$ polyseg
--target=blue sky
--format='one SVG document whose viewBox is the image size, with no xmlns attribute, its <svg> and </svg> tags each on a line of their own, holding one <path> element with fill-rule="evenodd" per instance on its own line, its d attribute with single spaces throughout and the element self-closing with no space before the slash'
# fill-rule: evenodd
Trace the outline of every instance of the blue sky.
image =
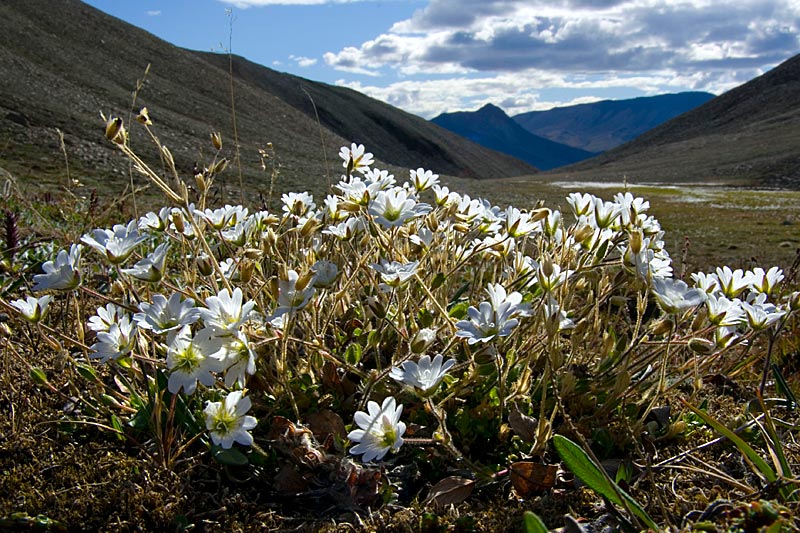
<svg viewBox="0 0 800 533">
<path fill-rule="evenodd" d="M 228 51 L 269 67 L 313 80 L 350 87 L 428 119 L 445 111 L 473 110 L 491 102 L 512 114 L 604 99 L 617 99 L 699 89 L 718 94 L 747 81 L 800 52 L 800 0 L 544 0 L 88 0 L 90 4 L 177 45 L 198 50 Z"/>
</svg>

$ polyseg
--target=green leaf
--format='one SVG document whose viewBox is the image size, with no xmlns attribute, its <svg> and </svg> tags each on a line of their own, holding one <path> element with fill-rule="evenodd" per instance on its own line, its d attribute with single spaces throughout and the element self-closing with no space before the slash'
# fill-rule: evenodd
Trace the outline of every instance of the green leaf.
<svg viewBox="0 0 800 533">
<path fill-rule="evenodd" d="M 758 453 L 741 438 L 732 431 L 713 418 L 707 413 L 697 408 L 682 399 L 681 401 L 684 405 L 716 431 L 734 443 L 741 453 L 747 457 L 750 461 L 766 479 L 769 483 L 777 480 L 777 476 L 775 472 Z"/>
<path fill-rule="evenodd" d="M 525 533 L 548 533 L 548 529 L 540 517 L 531 511 L 525 511 L 523 517 L 523 528 Z"/>
<path fill-rule="evenodd" d="M 606 498 L 613 503 L 626 508 L 640 519 L 651 529 L 658 531 L 658 526 L 637 501 L 610 480 L 592 460 L 581 447 L 564 436 L 553 435 L 553 444 L 562 460 L 573 473 L 589 487 Z"/>
<path fill-rule="evenodd" d="M 83 363 L 77 363 L 75 368 L 79 375 L 88 381 L 97 382 L 99 381 L 99 377 L 94 368 L 90 366 Z"/>
<path fill-rule="evenodd" d="M 229 466 L 243 466 L 248 464 L 248 458 L 240 451 L 234 448 L 224 449 L 216 445 L 213 445 L 211 450 L 213 459 L 221 464 Z"/>
<path fill-rule="evenodd" d="M 117 432 L 115 434 L 119 440 L 125 440 L 125 437 L 122 423 L 116 415 L 112 414 L 111 417 L 111 425 Z"/>
<path fill-rule="evenodd" d="M 49 382 L 45 373 L 41 368 L 37 367 L 31 367 L 29 372 L 32 380 L 37 384 L 41 385 L 45 385 Z"/>
<path fill-rule="evenodd" d="M 446 277 L 442 272 L 438 272 L 435 276 L 431 284 L 431 290 L 435 290 L 441 286 L 444 282 L 446 278 Z"/>
<path fill-rule="evenodd" d="M 452 306 L 448 313 L 449 317 L 458 319 L 462 319 L 467 316 L 467 311 L 469 307 L 469 302 L 464 301 L 456 304 Z"/>
<path fill-rule="evenodd" d="M 360 345 L 356 343 L 353 343 L 348 346 L 344 357 L 346 362 L 354 366 L 358 364 L 362 357 L 362 349 Z"/>
<path fill-rule="evenodd" d="M 797 406 L 797 400 L 793 392 L 786 381 L 777 365 L 772 363 L 771 368 L 775 377 L 775 382 L 776 388 L 783 396 L 786 400 L 786 407 L 791 410 L 795 410 Z"/>
</svg>

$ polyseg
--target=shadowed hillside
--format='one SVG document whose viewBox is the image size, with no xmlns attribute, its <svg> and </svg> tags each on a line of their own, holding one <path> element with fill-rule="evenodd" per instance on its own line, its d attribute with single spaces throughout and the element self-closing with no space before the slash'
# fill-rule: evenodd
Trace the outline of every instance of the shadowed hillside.
<svg viewBox="0 0 800 533">
<path fill-rule="evenodd" d="M 567 146 L 533 134 L 523 128 L 496 106 L 489 104 L 474 112 L 465 112 L 443 113 L 430 121 L 486 147 L 503 152 L 523 160 L 540 169 L 547 170 L 566 165 L 592 157 L 593 153 Z"/>
<path fill-rule="evenodd" d="M 800 188 L 800 69 L 800 54 L 760 76 L 644 134 L 631 142 L 563 170 L 559 177 L 619 180 L 625 177 L 633 181 L 692 182 L 721 182 L 749 185 Z"/>
<path fill-rule="evenodd" d="M 620 100 L 607 100 L 591 103 L 556 108 L 545 111 L 536 111 L 519 114 L 511 118 L 532 133 L 563 144 L 594 152 L 603 152 L 629 141 L 649 130 L 712 99 L 714 94 L 702 92 L 686 92 L 675 94 L 669 94 Z"/>
<path fill-rule="evenodd" d="M 148 33 L 75 0 L 10 0 L 0 3 L 0 165 L 24 178 L 63 175 L 65 164 L 56 127 L 62 132 L 73 177 L 103 178 L 104 185 L 113 191 L 120 188 L 129 165 L 105 142 L 100 114 L 123 116 L 127 122 L 143 106 L 148 106 L 158 138 L 170 148 L 181 170 L 190 171 L 195 162 L 211 158 L 210 132 L 221 131 L 225 145 L 223 155 L 233 160 L 234 152 L 228 65 L 230 56 L 188 51 L 169 44 Z M 233 61 L 238 135 L 246 183 L 256 184 L 268 178 L 260 171 L 258 150 L 273 142 L 281 178 L 287 186 L 310 187 L 338 179 L 342 167 L 337 155 L 339 147 L 353 140 L 365 143 L 381 164 L 399 170 L 422 165 L 439 173 L 476 178 L 498 178 L 535 172 L 523 162 L 476 145 L 422 119 L 355 92 L 279 73 L 234 56 Z M 134 127 L 132 141 L 140 152 L 148 145 L 141 128 Z M 323 127 L 318 126 L 309 95 L 316 105 Z M 133 94 L 139 80 L 144 80 L 134 104 Z"/>
</svg>

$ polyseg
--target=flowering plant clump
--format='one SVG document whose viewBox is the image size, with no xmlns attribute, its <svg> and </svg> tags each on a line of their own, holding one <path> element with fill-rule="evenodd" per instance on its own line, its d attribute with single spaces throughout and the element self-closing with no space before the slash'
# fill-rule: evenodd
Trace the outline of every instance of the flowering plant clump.
<svg viewBox="0 0 800 533">
<path fill-rule="evenodd" d="M 171 186 L 144 164 L 117 132 L 112 140 L 173 204 L 108 229 L 92 229 L 80 240 L 94 250 L 91 276 L 79 243 L 57 252 L 32 279 L 32 294 L 5 306 L 48 336 L 59 327 L 48 310 L 58 305 L 61 323 L 74 322 L 57 336 L 72 369 L 90 382 L 97 399 L 86 412 L 109 419 L 104 424 L 172 467 L 178 458 L 208 450 L 216 461 L 266 475 L 265 464 L 305 472 L 295 482 L 310 487 L 317 468 L 356 469 L 352 460 L 396 465 L 424 459 L 490 478 L 512 461 L 547 455 L 552 435 L 563 430 L 625 449 L 643 435 L 656 440 L 679 432 L 680 425 L 653 426 L 649 414 L 666 393 L 696 383 L 696 375 L 725 369 L 765 333 L 773 340 L 798 311 L 800 298 L 784 289 L 782 269 L 731 270 L 728 266 L 690 276 L 691 283 L 676 278 L 660 223 L 649 212 L 650 202 L 626 192 L 608 201 L 583 192 L 568 195 L 569 212 L 501 206 L 447 189 L 432 171 L 417 167 L 404 183 L 374 166 L 373 155 L 357 144 L 341 149 L 343 176 L 322 202 L 306 192 L 284 194 L 276 211 L 208 205 L 213 179 L 223 165 L 213 164 L 198 175 L 196 199 L 185 184 Z M 373 493 L 369 505 L 392 495 Z M 391 478 L 382 490 L 392 492 Z"/>
</svg>

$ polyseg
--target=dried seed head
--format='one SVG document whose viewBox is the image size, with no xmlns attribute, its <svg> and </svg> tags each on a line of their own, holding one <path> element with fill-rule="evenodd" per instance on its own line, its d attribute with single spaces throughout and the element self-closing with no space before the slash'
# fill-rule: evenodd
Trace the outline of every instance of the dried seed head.
<svg viewBox="0 0 800 533">
<path fill-rule="evenodd" d="M 211 172 L 213 174 L 218 174 L 223 172 L 227 167 L 229 163 L 229 161 L 225 158 L 224 158 L 220 160 L 212 167 Z"/>
<path fill-rule="evenodd" d="M 216 150 L 221 150 L 222 146 L 222 140 L 221 133 L 219 132 L 212 132 L 210 135 L 212 144 Z"/>
<path fill-rule="evenodd" d="M 111 117 L 107 122 L 105 131 L 105 135 L 108 140 L 115 142 L 117 138 L 123 130 L 123 120 L 119 117 Z"/>
<path fill-rule="evenodd" d="M 136 120 L 140 123 L 146 125 L 152 125 L 152 121 L 151 121 L 147 107 L 143 107 L 140 111 L 138 115 L 136 116 Z"/>
</svg>

